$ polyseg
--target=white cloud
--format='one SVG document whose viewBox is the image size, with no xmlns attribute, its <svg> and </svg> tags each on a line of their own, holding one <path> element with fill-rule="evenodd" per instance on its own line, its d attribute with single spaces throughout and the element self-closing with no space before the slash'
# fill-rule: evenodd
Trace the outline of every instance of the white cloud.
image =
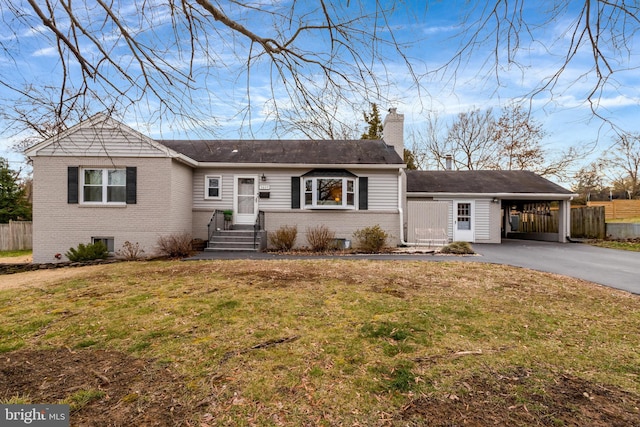
<svg viewBox="0 0 640 427">
<path fill-rule="evenodd" d="M 459 31 L 460 27 L 456 25 L 445 25 L 443 26 L 428 26 L 423 28 L 422 30 L 423 34 L 428 35 L 437 35 L 445 33 L 450 33 L 454 31 Z"/>
<path fill-rule="evenodd" d="M 52 47 L 45 47 L 47 48 L 42 48 L 35 51 L 32 54 L 33 57 L 54 57 L 58 56 L 58 51 L 56 48 Z"/>
</svg>

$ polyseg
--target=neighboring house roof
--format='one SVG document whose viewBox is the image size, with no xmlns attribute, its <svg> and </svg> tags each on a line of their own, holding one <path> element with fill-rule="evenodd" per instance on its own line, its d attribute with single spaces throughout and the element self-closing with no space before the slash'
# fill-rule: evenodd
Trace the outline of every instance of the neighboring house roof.
<svg viewBox="0 0 640 427">
<path fill-rule="evenodd" d="M 523 194 L 564 196 L 568 198 L 575 195 L 572 192 L 530 171 L 478 170 L 469 171 L 407 171 L 407 193 L 445 194 L 481 194 L 492 195 Z"/>
<path fill-rule="evenodd" d="M 403 166 L 404 162 L 393 148 L 380 140 L 301 140 L 157 140 L 157 142 L 200 163 L 259 164 L 323 164 L 327 165 L 340 164 L 348 165 L 352 164 L 391 165 Z"/>
</svg>

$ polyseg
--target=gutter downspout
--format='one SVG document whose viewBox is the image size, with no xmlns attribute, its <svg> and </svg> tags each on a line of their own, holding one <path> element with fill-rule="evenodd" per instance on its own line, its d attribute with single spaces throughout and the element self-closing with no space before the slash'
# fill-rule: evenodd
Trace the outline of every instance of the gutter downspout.
<svg viewBox="0 0 640 427">
<path fill-rule="evenodd" d="M 398 207 L 400 227 L 400 241 L 401 245 L 408 246 L 408 244 L 405 240 L 404 231 L 404 224 L 403 197 L 402 184 L 403 170 L 404 169 L 400 168 L 398 174 Z"/>
</svg>

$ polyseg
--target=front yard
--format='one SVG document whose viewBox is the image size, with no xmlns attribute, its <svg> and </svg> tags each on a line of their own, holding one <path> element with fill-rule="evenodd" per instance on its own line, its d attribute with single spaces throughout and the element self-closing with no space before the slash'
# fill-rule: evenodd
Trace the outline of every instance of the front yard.
<svg viewBox="0 0 640 427">
<path fill-rule="evenodd" d="M 477 263 L 316 260 L 312 261 L 276 261 L 138 262 L 86 267 L 71 278 L 46 279 L 47 272 L 12 274 L 26 284 L 34 274 L 45 275 L 29 286 L 0 288 L 0 402 L 5 403 L 68 403 L 72 405 L 71 425 L 105 424 L 210 426 L 217 425 L 522 425 L 609 425 L 640 426 L 640 297 L 569 278 L 510 267 Z"/>
</svg>

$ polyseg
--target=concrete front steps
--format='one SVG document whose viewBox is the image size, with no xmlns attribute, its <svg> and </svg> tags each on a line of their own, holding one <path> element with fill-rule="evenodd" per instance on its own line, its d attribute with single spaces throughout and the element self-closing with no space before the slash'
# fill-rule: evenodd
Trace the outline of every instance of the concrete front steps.
<svg viewBox="0 0 640 427">
<path fill-rule="evenodd" d="M 213 234 L 204 251 L 229 251 L 258 252 L 266 248 L 266 231 L 259 231 L 255 237 L 255 245 L 254 242 L 254 233 L 253 229 L 234 229 L 230 230 L 216 230 Z"/>
</svg>

